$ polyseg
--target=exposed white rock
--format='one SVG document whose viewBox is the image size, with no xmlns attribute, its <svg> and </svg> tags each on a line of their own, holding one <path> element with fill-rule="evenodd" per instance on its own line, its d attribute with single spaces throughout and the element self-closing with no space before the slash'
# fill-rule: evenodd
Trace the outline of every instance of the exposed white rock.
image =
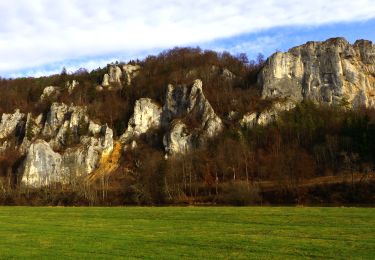
<svg viewBox="0 0 375 260">
<path fill-rule="evenodd" d="M 49 137 L 53 137 L 57 135 L 58 131 L 65 121 L 66 117 L 67 114 L 69 109 L 68 106 L 63 103 L 53 103 L 50 108 L 50 110 L 47 115 L 46 121 L 42 132 L 44 136 Z"/>
<path fill-rule="evenodd" d="M 21 145 L 19 149 L 22 155 L 23 153 L 24 155 L 31 144 L 31 141 L 35 139 L 41 131 L 42 129 L 42 119 L 43 115 L 41 114 L 35 119 L 33 119 L 32 114 L 28 113 L 27 117 L 24 131 L 25 131 L 24 137 Z"/>
<path fill-rule="evenodd" d="M 101 127 L 101 137 L 91 137 L 85 136 L 81 138 L 81 146 L 77 148 L 68 148 L 62 156 L 61 173 L 64 177 L 65 183 L 72 183 L 82 176 L 86 176 L 94 171 L 98 167 L 101 156 L 108 156 L 113 150 L 114 145 L 113 140 L 113 131 L 106 125 Z"/>
<path fill-rule="evenodd" d="M 72 94 L 75 89 L 79 84 L 79 82 L 75 80 L 72 80 L 70 83 L 69 80 L 66 84 L 67 90 L 68 88 L 68 93 L 71 94 Z"/>
<path fill-rule="evenodd" d="M 340 104 L 345 98 L 354 108 L 362 106 L 373 107 L 375 104 L 375 46 L 369 41 L 359 40 L 352 45 L 342 38 L 336 38 L 321 42 L 309 42 L 303 45 L 291 49 L 285 53 L 276 53 L 268 59 L 265 66 L 260 74 L 259 83 L 263 86 L 263 90 L 262 94 L 264 98 L 285 97 L 297 102 L 306 99 L 319 103 Z"/>
<path fill-rule="evenodd" d="M 295 108 L 296 104 L 292 101 L 279 101 L 274 103 L 271 107 L 263 111 L 259 112 L 252 112 L 245 114 L 243 118 L 239 122 L 242 127 L 252 128 L 253 127 L 257 125 L 259 125 L 264 126 L 270 124 L 272 122 L 276 121 L 282 112 L 291 110 L 291 109 Z"/>
<path fill-rule="evenodd" d="M 228 80 L 232 80 L 236 77 L 234 73 L 233 73 L 229 70 L 226 68 L 224 68 L 222 74 L 223 77 Z"/>
<path fill-rule="evenodd" d="M 89 124 L 89 131 L 92 135 L 96 136 L 94 135 L 97 135 L 101 133 L 102 126 L 93 122 L 94 121 L 90 121 Z"/>
<path fill-rule="evenodd" d="M 164 136 L 163 141 L 167 154 L 182 154 L 186 153 L 190 151 L 195 147 L 199 145 L 195 141 L 194 139 L 194 135 L 188 130 L 186 125 L 180 120 L 175 120 L 177 121 L 174 121 L 169 132 Z"/>
<path fill-rule="evenodd" d="M 128 127 L 124 134 L 121 137 L 121 142 L 125 143 L 129 141 L 130 139 L 135 138 L 146 132 L 152 128 L 160 128 L 162 108 L 157 104 L 148 98 L 142 98 L 137 100 L 134 107 L 134 112 L 128 123 Z"/>
<path fill-rule="evenodd" d="M 43 140 L 38 140 L 32 144 L 28 150 L 26 157 L 22 180 L 23 183 L 29 186 L 38 187 L 45 186 L 55 182 L 61 182 L 61 178 L 60 174 L 61 170 L 61 161 L 62 159 L 60 154 L 54 152 L 47 142 Z"/>
<path fill-rule="evenodd" d="M 42 101 L 49 99 L 49 100 L 57 98 L 57 97 L 60 93 L 60 88 L 59 88 L 55 86 L 48 86 L 46 87 L 45 87 L 41 96 L 40 99 Z"/>
<path fill-rule="evenodd" d="M 109 81 L 110 77 L 109 74 L 104 74 L 102 83 L 102 87 L 108 87 L 110 85 Z M 103 88 L 100 89 L 98 86 L 97 89 L 99 91 L 103 90 Z"/>
<path fill-rule="evenodd" d="M 118 66 L 114 65 L 108 65 L 108 73 L 106 73 L 103 77 L 102 83 L 101 86 L 107 88 L 105 87 L 109 87 L 109 89 L 112 89 L 111 85 L 114 84 L 119 84 L 121 85 L 122 70 Z M 98 87 L 97 86 L 97 90 L 99 91 L 103 90 Z"/>
<path fill-rule="evenodd" d="M 250 128 L 256 125 L 257 125 L 257 121 L 258 113 L 254 112 L 250 112 L 250 113 L 245 114 L 241 120 L 240 119 L 240 124 L 242 127 L 246 127 Z"/>
<path fill-rule="evenodd" d="M 50 146 L 56 144 L 50 141 L 51 145 L 43 140 L 38 140 L 31 144 L 27 152 L 22 181 L 27 185 L 38 187 L 48 185 L 55 182 L 59 182 L 63 184 L 73 183 L 83 176 L 86 176 L 94 171 L 97 167 L 102 156 L 108 156 L 112 151 L 114 146 L 113 139 L 113 131 L 106 125 L 100 126 L 99 133 L 96 124 L 92 123 L 90 128 L 95 134 L 95 136 L 80 136 L 80 145 L 68 148 L 61 154 L 54 152 Z M 73 107 L 72 112 L 71 120 L 66 120 L 60 128 L 56 137 L 51 140 L 66 140 L 63 129 L 74 129 L 76 126 L 75 122 L 80 122 L 75 119 L 74 113 L 78 114 L 85 110 L 83 108 Z M 76 118 L 85 118 L 85 116 L 79 117 Z"/>
<path fill-rule="evenodd" d="M 139 74 L 139 71 L 141 67 L 138 65 L 137 65 L 128 64 L 123 66 L 123 70 L 125 77 L 125 78 L 127 85 L 131 85 L 132 80 Z"/>
<path fill-rule="evenodd" d="M 122 72 L 120 68 L 118 66 L 112 65 L 110 66 L 109 67 L 109 83 L 121 83 Z"/>
<path fill-rule="evenodd" d="M 2 116 L 0 126 L 0 140 L 8 137 L 16 131 L 17 126 L 19 126 L 26 115 L 22 113 L 17 108 L 13 114 L 2 114 Z"/>
<path fill-rule="evenodd" d="M 205 142 L 206 139 L 213 137 L 219 133 L 222 130 L 223 126 L 221 119 L 216 115 L 212 107 L 204 95 L 202 88 L 202 80 L 195 80 L 194 84 L 190 87 L 184 86 L 177 86 L 169 85 L 167 90 L 163 112 L 162 125 L 168 127 L 174 118 L 192 118 L 199 124 L 195 129 L 191 129 L 181 122 L 175 123 L 166 134 L 164 141 L 165 149 L 168 153 L 173 154 L 186 150 L 180 147 L 186 147 L 186 149 L 197 146 Z M 179 146 L 174 143 L 179 140 L 182 142 Z M 187 138 L 187 136 L 196 136 L 196 138 Z M 186 131 L 191 131 L 191 134 L 187 134 Z M 195 143 L 186 144 L 189 141 Z M 181 139 L 176 137 L 181 136 Z"/>
</svg>

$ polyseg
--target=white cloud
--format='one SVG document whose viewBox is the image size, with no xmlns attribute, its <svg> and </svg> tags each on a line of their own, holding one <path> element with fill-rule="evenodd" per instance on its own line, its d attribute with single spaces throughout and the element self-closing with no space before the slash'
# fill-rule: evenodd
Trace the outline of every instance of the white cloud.
<svg viewBox="0 0 375 260">
<path fill-rule="evenodd" d="M 279 26 L 299 25 L 306 26 L 340 22 L 346 22 L 366 20 L 375 17 L 375 0 L 317 0 L 313 1 L 297 0 L 230 0 L 199 0 L 153 0 L 122 1 L 110 0 L 66 0 L 62 1 L 48 0 L 15 0 L 11 2 L 4 0 L 0 0 L 0 16 L 3 20 L 0 24 L 0 74 L 6 74 L 54 63 L 91 57 L 111 55 L 122 52 L 131 53 L 136 53 L 143 50 L 172 47 L 178 45 L 196 44 L 241 34 L 255 32 Z M 256 43 L 250 43 L 249 48 L 256 48 Z M 237 46 L 242 49 L 247 46 Z"/>
</svg>

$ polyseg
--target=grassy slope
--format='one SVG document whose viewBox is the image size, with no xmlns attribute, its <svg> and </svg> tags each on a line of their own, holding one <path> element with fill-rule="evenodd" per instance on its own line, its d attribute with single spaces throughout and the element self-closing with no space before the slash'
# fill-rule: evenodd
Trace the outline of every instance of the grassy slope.
<svg viewBox="0 0 375 260">
<path fill-rule="evenodd" d="M 56 208 L 0 207 L 0 259 L 13 257 L 26 258 L 91 258 L 95 257 L 112 259 L 124 257 L 132 259 L 183 259 L 187 258 L 212 259 L 265 259 L 274 258 L 287 259 L 307 257 L 317 258 L 351 258 L 370 259 L 375 257 L 375 209 L 361 208 L 273 208 L 246 207 L 242 208 L 224 207 L 201 208 L 193 207 L 182 208 L 178 207 L 162 208 L 141 207 L 119 208 Z"/>
</svg>

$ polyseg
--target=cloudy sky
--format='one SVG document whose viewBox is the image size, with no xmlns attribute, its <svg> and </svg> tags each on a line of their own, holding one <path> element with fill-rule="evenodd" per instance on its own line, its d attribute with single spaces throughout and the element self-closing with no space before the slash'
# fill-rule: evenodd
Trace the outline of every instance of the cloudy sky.
<svg viewBox="0 0 375 260">
<path fill-rule="evenodd" d="M 323 40 L 330 37 L 343 36 L 352 42 L 359 38 L 363 38 L 375 41 L 375 0 L 316 0 L 312 1 L 300 0 L 170 0 L 68 0 L 61 1 L 51 0 L 14 0 L 10 2 L 6 0 L 0 0 L 0 76 L 7 77 L 47 75 L 60 72 L 64 65 L 70 72 L 82 67 L 93 69 L 116 60 L 126 61 L 133 58 L 142 58 L 149 54 L 156 54 L 162 50 L 178 46 L 198 46 L 219 51 L 228 51 L 234 54 L 245 52 L 252 58 L 262 52 L 266 57 L 276 50 L 286 51 L 290 47 L 312 40 Z"/>
</svg>

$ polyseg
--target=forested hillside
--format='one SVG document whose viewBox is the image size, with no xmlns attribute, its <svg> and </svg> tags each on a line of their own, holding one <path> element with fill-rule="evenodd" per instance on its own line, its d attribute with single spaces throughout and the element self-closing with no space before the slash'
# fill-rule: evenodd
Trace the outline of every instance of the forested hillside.
<svg viewBox="0 0 375 260">
<path fill-rule="evenodd" d="M 236 56 L 193 48 L 177 48 L 140 60 L 116 63 L 88 72 L 84 68 L 72 73 L 63 69 L 61 74 L 38 78 L 0 79 L 0 204 L 63 205 L 185 204 L 296 204 L 353 203 L 358 204 L 375 203 L 375 113 L 373 103 L 375 85 L 374 56 L 368 55 L 375 46 L 364 41 L 351 45 L 341 39 L 332 39 L 322 43 L 314 43 L 314 54 L 304 52 L 311 42 L 285 53 L 277 53 L 264 62 L 262 55 L 250 62 L 244 53 Z M 336 53 L 344 67 L 336 70 L 337 63 L 323 63 L 321 59 L 331 60 Z M 320 71 L 311 71 L 309 63 L 313 69 L 320 66 Z M 293 64 L 281 68 L 280 64 Z"/>
</svg>

